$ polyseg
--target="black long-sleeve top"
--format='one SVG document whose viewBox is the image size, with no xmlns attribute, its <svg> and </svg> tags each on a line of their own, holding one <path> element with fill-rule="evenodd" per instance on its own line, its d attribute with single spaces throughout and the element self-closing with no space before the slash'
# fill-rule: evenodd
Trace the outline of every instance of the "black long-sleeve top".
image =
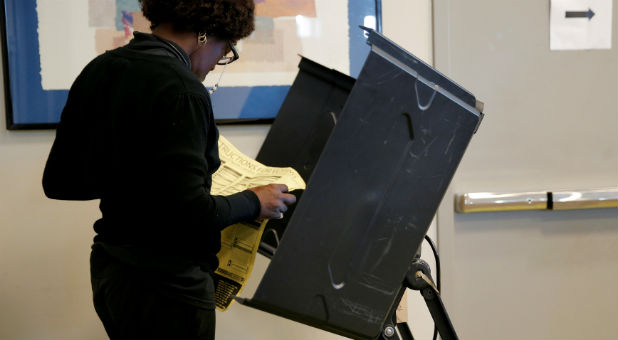
<svg viewBox="0 0 618 340">
<path fill-rule="evenodd" d="M 190 62 L 186 53 L 178 45 L 152 35 L 135 32 L 135 37 L 127 46 L 104 53 L 88 64 L 71 87 L 66 105 L 62 113 L 56 136 L 44 171 L 43 185 L 46 195 L 51 198 L 73 200 L 101 199 L 102 218 L 94 224 L 98 240 L 108 245 L 148 250 L 162 256 L 178 257 L 214 270 L 218 264 L 216 254 L 220 248 L 220 230 L 228 225 L 257 217 L 260 209 L 259 199 L 252 191 L 246 191 L 229 196 L 215 196 L 210 194 L 211 176 L 220 164 L 217 145 L 218 133 L 214 120 L 209 96 L 203 85 L 190 70 Z"/>
</svg>

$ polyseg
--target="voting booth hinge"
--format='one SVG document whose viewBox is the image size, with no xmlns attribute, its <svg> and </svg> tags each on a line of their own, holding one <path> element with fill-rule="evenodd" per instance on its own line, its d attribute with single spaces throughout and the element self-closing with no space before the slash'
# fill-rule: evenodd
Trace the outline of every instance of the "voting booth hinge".
<svg viewBox="0 0 618 340">
<path fill-rule="evenodd" d="M 445 307 L 441 299 L 440 294 L 431 277 L 430 265 L 419 257 L 420 253 L 414 258 L 409 271 L 405 278 L 404 287 L 420 292 L 428 308 L 442 340 L 458 340 L 458 337 L 449 317 Z M 395 311 L 393 311 L 388 317 L 382 332 L 378 338 L 380 340 L 415 340 L 407 322 L 397 322 Z M 401 292 L 397 302 L 402 297 Z"/>
<path fill-rule="evenodd" d="M 415 258 L 405 279 L 405 285 L 409 288 L 420 292 L 427 306 L 434 321 L 439 334 L 443 340 L 459 340 L 442 300 L 440 294 L 433 281 L 428 263 L 421 259 Z M 411 331 L 406 323 L 401 323 L 396 325 L 403 340 L 409 340 L 413 339 Z"/>
</svg>

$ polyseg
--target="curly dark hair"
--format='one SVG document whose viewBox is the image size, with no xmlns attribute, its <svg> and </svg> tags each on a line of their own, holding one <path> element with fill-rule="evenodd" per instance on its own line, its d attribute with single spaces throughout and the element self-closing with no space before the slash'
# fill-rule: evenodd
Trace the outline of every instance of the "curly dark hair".
<svg viewBox="0 0 618 340">
<path fill-rule="evenodd" d="M 237 41 L 251 34 L 254 29 L 254 0 L 139 0 L 144 15 L 151 23 L 153 28 L 163 23 L 171 23 L 175 29 L 180 31 L 203 32 L 207 34 L 224 40 Z"/>
</svg>

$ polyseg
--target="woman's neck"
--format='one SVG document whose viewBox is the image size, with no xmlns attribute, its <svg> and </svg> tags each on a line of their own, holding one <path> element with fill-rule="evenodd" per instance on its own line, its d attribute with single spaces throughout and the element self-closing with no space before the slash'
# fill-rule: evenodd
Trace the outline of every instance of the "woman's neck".
<svg viewBox="0 0 618 340">
<path fill-rule="evenodd" d="M 160 38 L 166 39 L 172 41 L 180 46 L 190 56 L 198 47 L 197 35 L 195 32 L 183 31 L 178 31 L 174 29 L 172 24 L 168 23 L 163 23 L 156 26 L 152 31 L 153 34 Z"/>
</svg>

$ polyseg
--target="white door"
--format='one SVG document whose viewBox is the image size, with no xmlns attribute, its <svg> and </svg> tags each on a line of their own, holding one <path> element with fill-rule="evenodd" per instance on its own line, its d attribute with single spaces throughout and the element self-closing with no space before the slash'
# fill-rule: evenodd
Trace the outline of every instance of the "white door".
<svg viewBox="0 0 618 340">
<path fill-rule="evenodd" d="M 618 72 L 616 14 L 617 4 L 614 0 L 612 50 L 568 51 L 549 51 L 550 1 L 530 0 L 434 0 L 435 65 L 438 69 L 473 93 L 484 103 L 486 116 L 473 140 L 438 212 L 438 235 L 443 264 L 443 298 L 461 339 L 618 339 L 618 209 L 566 211 L 540 211 L 458 214 L 454 212 L 453 197 L 457 193 L 476 192 L 509 192 L 569 190 L 617 186 L 618 162 Z"/>
</svg>

